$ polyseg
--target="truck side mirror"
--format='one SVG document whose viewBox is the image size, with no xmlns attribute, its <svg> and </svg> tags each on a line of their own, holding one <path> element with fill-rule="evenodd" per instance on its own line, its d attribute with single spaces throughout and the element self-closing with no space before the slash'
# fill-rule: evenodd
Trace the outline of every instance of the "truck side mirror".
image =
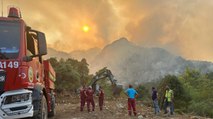
<svg viewBox="0 0 213 119">
<path fill-rule="evenodd" d="M 40 56 L 48 54 L 47 53 L 47 48 L 45 34 L 41 32 L 37 31 L 38 41 L 39 54 Z"/>
</svg>

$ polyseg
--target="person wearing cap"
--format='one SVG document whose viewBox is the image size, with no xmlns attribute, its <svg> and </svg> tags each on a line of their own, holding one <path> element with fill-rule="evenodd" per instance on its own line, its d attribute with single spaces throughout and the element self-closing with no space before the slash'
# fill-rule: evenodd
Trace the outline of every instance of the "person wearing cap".
<svg viewBox="0 0 213 119">
<path fill-rule="evenodd" d="M 166 86 L 165 98 L 164 103 L 165 101 L 164 108 L 164 114 L 167 114 L 168 112 L 167 108 L 169 107 L 169 111 L 171 115 L 173 115 L 174 109 L 174 104 L 173 103 L 174 99 L 174 95 L 173 90 L 171 90 L 169 86 Z"/>
<path fill-rule="evenodd" d="M 101 112 L 103 108 L 104 96 L 104 92 L 101 86 L 99 88 L 99 94 L 98 92 L 99 96 L 98 94 L 99 98 L 99 104 L 100 110 Z"/>
<path fill-rule="evenodd" d="M 129 85 L 129 87 L 125 92 L 125 93 L 128 97 L 128 113 L 130 117 L 132 113 L 132 109 L 135 116 L 137 115 L 136 108 L 136 103 L 135 98 L 138 94 L 136 90 L 131 86 L 133 85 Z"/>
<path fill-rule="evenodd" d="M 92 110 L 93 112 L 95 108 L 94 97 L 93 99 L 94 92 L 95 91 L 93 91 L 91 86 L 90 85 L 86 91 L 86 95 L 87 99 L 86 97 L 87 105 L 88 112 L 90 112 L 90 103 L 92 106 Z"/>
<path fill-rule="evenodd" d="M 161 111 L 160 110 L 158 103 L 158 94 L 156 89 L 154 88 L 156 87 L 152 87 L 152 98 L 154 110 L 155 114 L 157 114 Z"/>
<path fill-rule="evenodd" d="M 84 105 L 85 107 L 86 97 L 86 87 L 84 85 L 80 90 L 80 111 L 83 111 Z"/>
</svg>

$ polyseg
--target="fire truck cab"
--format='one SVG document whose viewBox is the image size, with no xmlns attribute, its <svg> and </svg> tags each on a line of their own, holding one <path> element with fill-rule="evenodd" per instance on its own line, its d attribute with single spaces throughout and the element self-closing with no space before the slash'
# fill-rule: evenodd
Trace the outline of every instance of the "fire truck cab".
<svg viewBox="0 0 213 119">
<path fill-rule="evenodd" d="M 45 119 L 49 116 L 54 116 L 55 112 L 55 99 L 54 88 L 55 74 L 54 70 L 51 65 L 48 61 L 43 60 L 42 56 L 47 54 L 47 48 L 46 43 L 45 34 L 39 31 L 35 30 L 28 26 L 26 24 L 21 18 L 19 10 L 13 7 L 9 9 L 9 13 L 8 17 L 0 17 L 0 119 L 8 119 L 23 118 L 28 117 L 36 119 Z"/>
</svg>

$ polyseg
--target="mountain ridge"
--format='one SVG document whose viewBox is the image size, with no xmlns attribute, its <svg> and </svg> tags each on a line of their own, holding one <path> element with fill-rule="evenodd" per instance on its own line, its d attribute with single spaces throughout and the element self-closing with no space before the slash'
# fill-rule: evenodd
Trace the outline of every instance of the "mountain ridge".
<svg viewBox="0 0 213 119">
<path fill-rule="evenodd" d="M 190 68 L 199 70 L 203 73 L 213 71 L 213 63 L 210 62 L 196 61 L 187 60 L 180 56 L 177 56 L 171 53 L 164 49 L 160 48 L 152 47 L 154 48 L 147 48 L 140 46 L 136 45 L 124 38 L 115 41 L 103 48 L 103 50 L 97 55 L 95 59 L 91 64 L 90 68 L 93 69 L 93 73 L 94 72 L 103 67 L 107 67 L 112 70 L 112 71 L 117 78 L 117 80 L 125 84 L 126 83 L 139 83 L 157 81 L 159 78 L 164 76 L 168 74 L 174 75 L 178 75 L 184 72 L 187 67 Z"/>
<path fill-rule="evenodd" d="M 212 72 L 213 70 L 213 63 L 204 61 L 187 60 L 180 56 L 177 56 L 171 53 L 164 49 L 160 48 L 152 47 L 154 48 L 148 48 L 136 45 L 127 39 L 123 37 L 107 45 L 102 49 L 97 48 L 91 49 L 84 51 L 74 51 L 70 53 L 65 53 L 61 52 L 57 53 L 51 53 L 54 54 L 60 54 L 64 58 L 72 58 L 80 60 L 85 57 L 89 63 L 90 73 L 94 73 L 100 69 L 104 67 L 108 67 L 113 73 L 118 81 L 124 84 L 130 83 L 135 82 L 133 83 L 138 83 L 158 81 L 159 78 L 164 76 L 168 74 L 174 75 L 178 75 L 184 72 L 186 68 L 198 69 L 201 73 Z"/>
</svg>

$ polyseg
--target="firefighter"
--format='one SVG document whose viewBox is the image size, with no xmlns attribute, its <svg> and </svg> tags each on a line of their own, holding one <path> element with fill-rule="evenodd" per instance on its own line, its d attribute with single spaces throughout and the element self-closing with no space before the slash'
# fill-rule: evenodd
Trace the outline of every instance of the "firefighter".
<svg viewBox="0 0 213 119">
<path fill-rule="evenodd" d="M 129 87 L 125 92 L 125 93 L 128 97 L 128 110 L 130 117 L 132 113 L 132 109 L 135 116 L 137 115 L 136 108 L 136 103 L 135 98 L 138 94 L 136 90 L 131 86 L 133 85 L 129 85 Z"/>
<path fill-rule="evenodd" d="M 94 111 L 95 107 L 94 98 L 93 97 L 94 91 L 93 91 L 91 86 L 90 85 L 86 91 L 86 95 L 87 99 L 86 97 L 87 105 L 88 112 L 90 112 L 90 102 L 92 106 L 92 111 Z"/>
<path fill-rule="evenodd" d="M 83 111 L 84 105 L 85 107 L 86 97 L 86 87 L 84 85 L 80 90 L 80 111 Z"/>
<path fill-rule="evenodd" d="M 101 86 L 99 88 L 99 94 L 98 92 L 99 96 L 99 104 L 100 110 L 101 112 L 103 108 L 104 96 L 104 92 Z"/>
</svg>

